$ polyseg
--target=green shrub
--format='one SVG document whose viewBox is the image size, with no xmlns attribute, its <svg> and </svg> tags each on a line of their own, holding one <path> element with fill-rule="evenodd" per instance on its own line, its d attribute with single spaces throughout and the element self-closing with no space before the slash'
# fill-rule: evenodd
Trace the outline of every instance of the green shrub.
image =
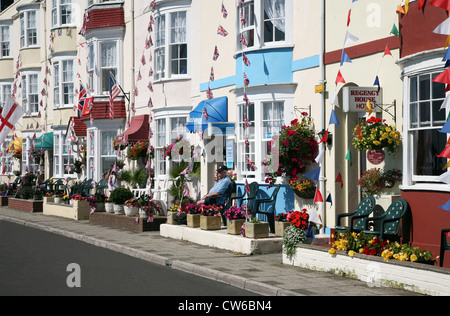
<svg viewBox="0 0 450 316">
<path fill-rule="evenodd" d="M 110 199 L 110 201 L 114 203 L 115 204 L 121 205 L 125 203 L 128 200 L 134 197 L 134 194 L 127 188 L 118 188 L 111 192 Z"/>
</svg>

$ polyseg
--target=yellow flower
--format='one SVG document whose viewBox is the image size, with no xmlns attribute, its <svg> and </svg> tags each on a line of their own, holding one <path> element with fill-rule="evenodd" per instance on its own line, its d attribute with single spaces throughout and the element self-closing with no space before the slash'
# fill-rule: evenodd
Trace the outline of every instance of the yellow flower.
<svg viewBox="0 0 450 316">
<path fill-rule="evenodd" d="M 363 253 L 364 249 L 365 248 L 360 248 L 359 251 L 359 253 Z"/>
<path fill-rule="evenodd" d="M 377 146 L 379 146 L 381 144 L 380 141 L 374 141 L 373 144 Z"/>
<path fill-rule="evenodd" d="M 330 255 L 334 255 L 336 253 L 336 249 L 332 248 L 330 248 L 328 252 Z"/>
<path fill-rule="evenodd" d="M 413 253 L 410 257 L 410 261 L 414 262 L 418 260 L 417 256 L 414 254 Z"/>
<path fill-rule="evenodd" d="M 348 253 L 349 256 L 352 257 L 356 254 L 356 252 L 352 250 L 351 249 Z"/>
</svg>

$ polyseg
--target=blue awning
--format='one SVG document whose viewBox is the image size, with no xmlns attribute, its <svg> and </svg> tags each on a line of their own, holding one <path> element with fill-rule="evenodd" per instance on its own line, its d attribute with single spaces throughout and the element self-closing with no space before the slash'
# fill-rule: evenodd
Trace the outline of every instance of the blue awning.
<svg viewBox="0 0 450 316">
<path fill-rule="evenodd" d="M 197 132 L 201 129 L 203 132 L 207 130 L 208 126 L 208 123 L 228 122 L 228 97 L 222 97 L 215 99 L 202 101 L 190 114 L 188 121 L 187 128 L 189 132 L 193 133 Z M 208 116 L 208 120 L 207 121 L 204 115 L 204 110 L 205 108 Z"/>
</svg>

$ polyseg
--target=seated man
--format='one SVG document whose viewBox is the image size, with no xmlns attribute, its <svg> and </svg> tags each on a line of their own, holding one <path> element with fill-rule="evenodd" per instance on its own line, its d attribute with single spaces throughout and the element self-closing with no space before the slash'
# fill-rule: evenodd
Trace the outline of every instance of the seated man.
<svg viewBox="0 0 450 316">
<path fill-rule="evenodd" d="M 220 166 L 217 170 L 217 181 L 213 188 L 209 192 L 209 193 L 205 195 L 199 203 L 202 203 L 206 205 L 211 205 L 218 204 L 223 205 L 225 202 L 225 197 L 218 199 L 216 197 L 225 193 L 228 187 L 232 182 L 227 173 L 229 169 L 225 166 Z"/>
</svg>

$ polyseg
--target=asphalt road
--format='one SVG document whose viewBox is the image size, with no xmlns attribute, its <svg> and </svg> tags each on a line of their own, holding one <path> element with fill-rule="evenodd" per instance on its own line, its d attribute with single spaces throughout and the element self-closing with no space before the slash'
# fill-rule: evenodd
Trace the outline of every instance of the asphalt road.
<svg viewBox="0 0 450 316">
<path fill-rule="evenodd" d="M 57 235 L 16 224 L 0 221 L 0 296 L 176 296 L 180 297 L 199 296 L 219 296 L 223 297 L 236 296 L 244 297 L 256 295 L 250 292 L 224 284 L 144 261 Z"/>
</svg>

